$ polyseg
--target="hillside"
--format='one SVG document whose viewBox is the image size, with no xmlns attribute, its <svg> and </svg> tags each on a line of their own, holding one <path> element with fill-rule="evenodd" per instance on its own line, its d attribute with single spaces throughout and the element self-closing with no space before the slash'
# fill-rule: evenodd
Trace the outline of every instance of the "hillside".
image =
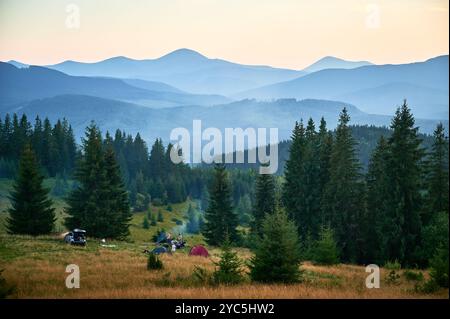
<svg viewBox="0 0 450 319">
<path fill-rule="evenodd" d="M 227 98 L 221 96 L 215 95 L 204 96 L 200 95 L 193 95 L 181 92 L 166 91 L 158 91 L 162 85 L 157 88 L 155 84 L 152 85 L 153 90 L 149 90 L 150 83 L 138 83 L 136 87 L 119 79 L 78 76 L 70 76 L 61 72 L 42 67 L 34 66 L 27 68 L 19 68 L 7 63 L 0 62 L 0 110 L 4 110 L 9 107 L 17 107 L 17 105 L 37 99 L 47 98 L 65 94 L 70 94 L 89 95 L 104 98 L 138 102 L 152 106 L 156 105 L 160 107 L 168 106 L 192 104 L 208 105 L 228 102 Z M 145 85 L 148 88 L 141 88 Z"/>
</svg>

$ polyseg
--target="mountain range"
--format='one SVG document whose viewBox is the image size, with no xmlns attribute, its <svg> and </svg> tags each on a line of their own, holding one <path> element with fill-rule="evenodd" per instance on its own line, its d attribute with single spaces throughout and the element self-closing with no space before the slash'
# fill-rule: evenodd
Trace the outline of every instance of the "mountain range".
<svg viewBox="0 0 450 319">
<path fill-rule="evenodd" d="M 390 115 L 394 113 L 397 106 L 406 98 L 416 116 L 426 118 L 443 119 L 448 118 L 448 87 L 449 83 L 448 70 L 448 55 L 430 59 L 423 62 L 395 65 L 371 65 L 350 69 L 327 69 L 312 73 L 293 80 L 278 83 L 243 92 L 232 97 L 240 99 L 245 98 L 267 99 L 290 98 L 304 99 L 309 98 L 336 100 L 341 100 L 356 105 L 362 110 L 369 113 Z"/>
<path fill-rule="evenodd" d="M 349 109 L 353 124 L 389 125 L 396 108 L 406 98 L 416 118 L 416 123 L 424 133 L 431 133 L 438 122 L 442 121 L 448 128 L 448 55 L 434 58 L 421 62 L 396 65 L 374 65 L 369 62 L 352 62 L 330 57 L 323 58 L 302 71 L 272 68 L 265 66 L 248 66 L 217 59 L 210 59 L 192 50 L 181 49 L 154 60 L 133 60 L 122 56 L 95 63 L 82 63 L 70 61 L 48 67 L 30 66 L 13 60 L 8 63 L 0 62 L 0 114 L 16 112 L 26 114 L 31 118 L 37 115 L 55 120 L 64 116 L 73 124 L 77 137 L 82 137 L 85 127 L 93 119 L 105 130 L 122 129 L 133 135 L 138 132 L 149 141 L 159 137 L 167 140 L 172 129 L 178 127 L 191 128 L 193 119 L 201 119 L 204 126 L 222 128 L 231 127 L 278 127 L 280 139 L 288 139 L 295 121 L 312 117 L 317 123 L 323 115 L 331 128 L 335 128 L 340 110 L 345 106 Z M 225 95 L 219 92 L 239 92 Z M 201 91 L 212 94 L 192 93 Z"/>
<path fill-rule="evenodd" d="M 210 59 L 195 51 L 188 49 L 179 49 L 156 59 L 137 60 L 124 57 L 116 57 L 93 63 L 87 63 L 68 61 L 53 65 L 47 65 L 46 67 L 63 72 L 70 75 L 97 76 L 103 76 L 121 78 L 132 78 L 153 81 L 163 82 L 188 92 L 200 94 L 214 94 L 229 95 L 239 91 L 296 78 L 306 73 L 300 71 L 262 66 L 243 65 L 219 59 Z"/>
</svg>

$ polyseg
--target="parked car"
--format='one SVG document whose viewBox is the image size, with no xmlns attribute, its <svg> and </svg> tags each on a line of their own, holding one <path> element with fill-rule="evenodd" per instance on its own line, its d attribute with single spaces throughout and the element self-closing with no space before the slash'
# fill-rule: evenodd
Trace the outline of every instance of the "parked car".
<svg viewBox="0 0 450 319">
<path fill-rule="evenodd" d="M 69 243 L 73 245 L 78 245 L 85 246 L 86 244 L 86 231 L 81 229 L 74 229 L 65 235 L 64 240 L 67 243 Z"/>
</svg>

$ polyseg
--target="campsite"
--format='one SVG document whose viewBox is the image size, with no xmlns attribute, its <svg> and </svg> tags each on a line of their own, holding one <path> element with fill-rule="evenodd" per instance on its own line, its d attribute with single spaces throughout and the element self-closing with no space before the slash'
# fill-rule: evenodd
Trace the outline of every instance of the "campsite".
<svg viewBox="0 0 450 319">
<path fill-rule="evenodd" d="M 208 272 L 214 271 L 214 261 L 219 260 L 220 250 L 206 245 L 202 236 L 185 234 L 186 246 L 171 254 L 160 254 L 164 269 L 151 271 L 146 270 L 147 256 L 143 250 L 156 247 L 151 238 L 160 228 L 171 229 L 177 226 L 170 218 L 182 218 L 189 205 L 187 202 L 179 204 L 173 204 L 172 212 L 160 207 L 152 207 L 153 212 L 162 209 L 165 222 L 143 230 L 142 223 L 145 216 L 144 212 L 134 213 L 130 229 L 131 235 L 128 241 L 106 241 L 109 247 L 103 247 L 100 239 L 90 238 L 88 234 L 86 247 L 68 245 L 59 234 L 41 236 L 7 235 L 4 228 L 5 214 L 0 214 L 0 269 L 5 269 L 3 275 L 7 282 L 14 285 L 14 292 L 9 298 L 246 298 L 448 298 L 448 290 L 440 290 L 432 294 L 426 294 L 415 291 L 416 281 L 407 278 L 408 269 L 399 270 L 400 278 L 394 283 L 389 283 L 389 270 L 381 268 L 381 289 L 367 289 L 365 285 L 366 272 L 363 266 L 341 264 L 333 266 L 320 266 L 307 262 L 303 263 L 303 281 L 296 284 L 260 284 L 252 283 L 247 279 L 239 285 L 205 285 L 195 274 L 197 269 L 203 269 Z M 68 264 L 77 264 L 80 269 L 80 289 L 67 289 L 64 284 L 67 276 L 65 269 Z M 190 248 L 197 245 L 206 246 L 210 257 L 196 256 L 189 256 Z M 247 248 L 235 248 L 240 258 L 247 261 L 251 258 L 252 254 Z M 57 214 L 60 218 L 63 214 L 59 207 Z M 429 275 L 424 271 L 425 277 Z"/>
</svg>

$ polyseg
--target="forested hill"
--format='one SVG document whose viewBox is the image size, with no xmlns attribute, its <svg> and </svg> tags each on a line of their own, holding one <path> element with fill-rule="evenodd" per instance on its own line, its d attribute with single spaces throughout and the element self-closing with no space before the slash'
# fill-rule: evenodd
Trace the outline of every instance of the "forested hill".
<svg viewBox="0 0 450 319">
<path fill-rule="evenodd" d="M 357 155 L 364 171 L 366 171 L 369 164 L 369 161 L 373 151 L 376 147 L 378 141 L 381 136 L 388 137 L 392 134 L 392 129 L 385 127 L 379 127 L 371 125 L 352 125 L 350 127 L 353 137 L 357 143 L 356 145 Z M 283 174 L 286 161 L 289 157 L 289 152 L 291 141 L 289 140 L 284 140 L 279 143 L 278 148 L 278 155 L 279 161 L 277 174 L 281 175 Z M 259 163 L 251 164 L 253 163 L 247 163 L 248 151 L 245 151 L 244 158 L 246 163 L 240 164 L 227 164 L 227 167 L 237 169 L 256 169 L 259 167 Z M 422 144 L 425 149 L 429 149 L 433 142 L 433 136 L 426 134 L 418 134 L 422 141 Z M 232 156 L 236 159 L 236 151 Z M 334 130 L 332 134 L 336 134 Z M 208 166 L 208 163 L 203 165 Z"/>
</svg>

